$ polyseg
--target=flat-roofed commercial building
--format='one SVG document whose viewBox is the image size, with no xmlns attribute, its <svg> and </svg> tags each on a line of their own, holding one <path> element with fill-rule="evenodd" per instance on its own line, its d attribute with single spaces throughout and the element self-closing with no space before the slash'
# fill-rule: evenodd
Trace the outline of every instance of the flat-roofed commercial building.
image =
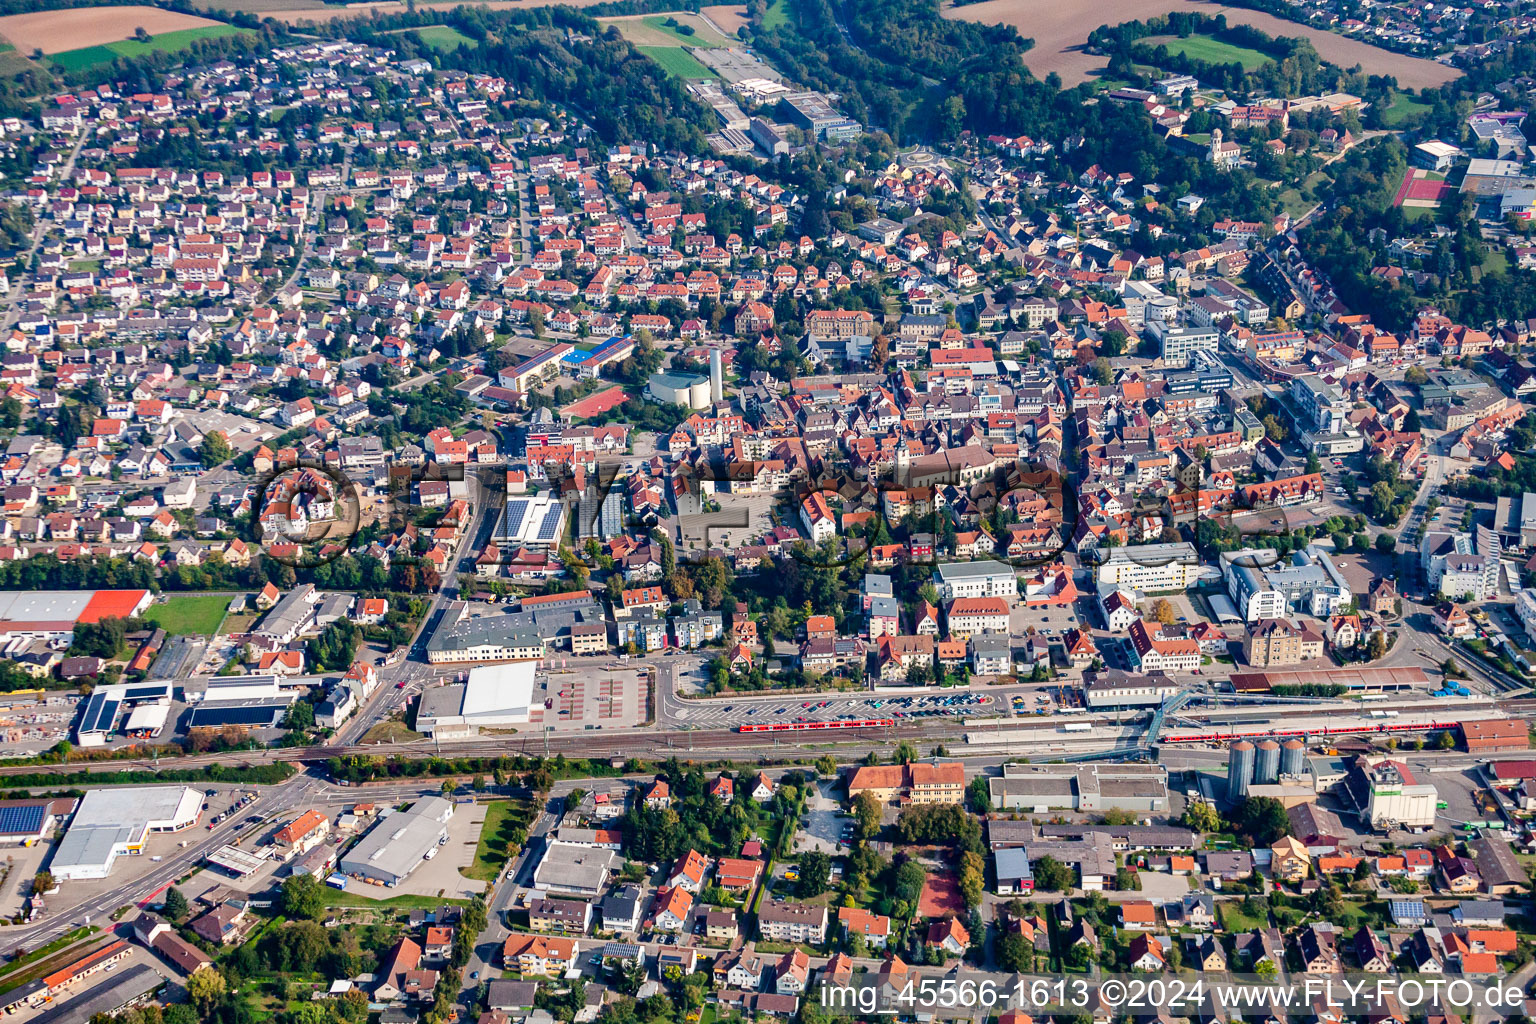
<svg viewBox="0 0 1536 1024">
<path fill-rule="evenodd" d="M 53 1006 L 30 1020 L 29 1024 L 83 1024 L 98 1015 L 110 1015 L 119 1010 L 142 1003 L 165 984 L 166 979 L 154 969 L 142 964 L 136 964 L 127 967 L 113 978 L 85 989 L 77 997 Z"/>
<path fill-rule="evenodd" d="M 343 873 L 366 881 L 388 886 L 399 885 L 426 859 L 430 859 L 448 839 L 447 823 L 453 815 L 453 805 L 443 797 L 431 796 L 419 800 L 408 809 L 385 816 L 354 846 L 340 859 L 339 866 Z"/>
<path fill-rule="evenodd" d="M 962 598 L 1000 597 L 1011 600 L 1019 596 L 1015 568 L 1008 563 L 994 560 L 981 560 L 968 562 L 941 563 L 936 569 L 934 582 L 942 600 L 947 601 Z"/>
<path fill-rule="evenodd" d="M 503 728 L 529 722 L 537 666 L 530 660 L 472 668 L 465 683 L 431 688 L 424 691 L 418 708 L 417 730 L 439 738 L 478 735 L 485 729 Z"/>
<path fill-rule="evenodd" d="M 548 844 L 534 876 L 534 888 L 579 896 L 590 899 L 602 893 L 618 857 L 609 849 L 577 845 L 556 840 Z"/>
<path fill-rule="evenodd" d="M 148 836 L 153 833 L 181 831 L 196 824 L 202 803 L 202 794 L 187 787 L 133 787 L 91 790 L 82 798 L 65 834 L 56 848 L 48 868 L 57 879 L 66 880 L 107 878 L 118 856 L 142 854 Z"/>
<path fill-rule="evenodd" d="M 464 617 L 450 622 L 447 617 L 439 624 L 428 644 L 427 661 L 433 664 L 460 664 L 478 662 L 516 661 L 536 661 L 543 658 L 547 648 L 543 636 L 534 626 L 520 625 L 516 616 L 501 616 Z"/>
<path fill-rule="evenodd" d="M 95 623 L 107 618 L 133 618 L 149 607 L 153 596 L 149 590 L 81 590 L 77 591 L 9 591 L 0 593 L 0 640 L 27 637 L 51 639 L 70 635 L 77 623 Z"/>
<path fill-rule="evenodd" d="M 1097 583 L 1118 587 L 1146 591 L 1184 590 L 1204 572 L 1194 545 L 1184 542 L 1175 542 L 1111 548 L 1097 568 Z"/>
<path fill-rule="evenodd" d="M 992 805 L 1000 810 L 1020 810 L 1040 812 L 1056 809 L 1094 811 L 1115 808 L 1140 812 L 1162 812 L 1168 807 L 1167 770 L 1161 765 L 1126 764 L 1034 765 L 1009 763 L 1004 765 L 1002 776 L 988 780 Z"/>
</svg>

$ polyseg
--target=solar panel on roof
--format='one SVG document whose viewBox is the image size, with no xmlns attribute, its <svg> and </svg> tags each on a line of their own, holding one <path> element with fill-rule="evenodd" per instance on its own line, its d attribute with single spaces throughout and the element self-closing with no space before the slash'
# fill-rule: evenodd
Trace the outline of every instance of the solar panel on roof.
<svg viewBox="0 0 1536 1024">
<path fill-rule="evenodd" d="M 165 696 L 165 686 L 143 686 L 141 687 L 133 687 L 126 690 L 124 694 L 125 699 L 141 699 L 153 697 Z"/>
<path fill-rule="evenodd" d="M 194 709 L 189 720 L 189 727 L 238 725 L 267 727 L 275 724 L 285 710 L 282 706 L 251 706 L 247 707 L 203 708 Z"/>
<path fill-rule="evenodd" d="M 13 806 L 0 808 L 0 834 L 21 835 L 35 834 L 39 831 L 46 816 L 46 805 Z"/>
<path fill-rule="evenodd" d="M 117 701 L 108 699 L 102 695 L 93 695 L 82 718 L 80 732 L 109 731 L 115 720 L 119 705 Z"/>
<path fill-rule="evenodd" d="M 530 507 L 529 503 L 525 501 L 508 505 L 506 513 L 506 527 L 502 534 L 507 537 L 515 537 L 519 531 Z"/>
<path fill-rule="evenodd" d="M 563 507 L 557 504 L 547 510 L 537 532 L 538 539 L 543 542 L 553 539 L 564 511 Z"/>
</svg>

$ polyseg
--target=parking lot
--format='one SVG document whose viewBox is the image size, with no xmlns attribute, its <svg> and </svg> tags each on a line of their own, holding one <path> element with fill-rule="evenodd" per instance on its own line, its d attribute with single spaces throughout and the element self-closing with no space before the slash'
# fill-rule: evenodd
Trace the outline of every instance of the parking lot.
<svg viewBox="0 0 1536 1024">
<path fill-rule="evenodd" d="M 853 819 L 841 811 L 840 802 L 831 794 L 837 782 L 825 779 L 807 797 L 807 808 L 801 829 L 795 835 L 795 853 L 817 851 L 833 855 L 847 852 L 846 842 L 851 835 Z"/>
<path fill-rule="evenodd" d="M 915 719 L 938 717 L 970 717 L 1002 713 L 1004 697 L 997 693 L 946 692 L 942 691 L 907 695 L 869 694 L 808 698 L 799 694 L 686 702 L 670 716 L 686 728 L 722 728 L 748 724 L 790 723 L 812 721 L 851 721 L 892 718 Z"/>
<path fill-rule="evenodd" d="M 644 720 L 649 698 L 649 679 L 644 673 L 632 669 L 552 668 L 539 675 L 534 690 L 534 705 L 530 712 L 530 724 L 534 729 L 547 728 L 557 731 L 566 731 L 635 726 Z M 571 663 L 580 664 L 580 658 Z"/>
</svg>

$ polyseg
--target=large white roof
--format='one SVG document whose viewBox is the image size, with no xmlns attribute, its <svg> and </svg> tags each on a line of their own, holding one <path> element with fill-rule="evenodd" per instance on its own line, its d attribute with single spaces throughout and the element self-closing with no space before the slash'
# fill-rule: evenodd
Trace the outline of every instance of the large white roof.
<svg viewBox="0 0 1536 1024">
<path fill-rule="evenodd" d="M 531 703 L 537 664 L 529 660 L 477 667 L 471 670 L 468 677 L 461 713 L 466 719 L 474 717 L 527 717 Z"/>
</svg>

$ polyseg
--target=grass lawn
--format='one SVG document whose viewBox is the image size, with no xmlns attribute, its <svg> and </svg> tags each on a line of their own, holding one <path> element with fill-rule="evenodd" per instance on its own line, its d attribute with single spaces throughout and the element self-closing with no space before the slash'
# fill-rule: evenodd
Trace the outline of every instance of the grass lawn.
<svg viewBox="0 0 1536 1024">
<path fill-rule="evenodd" d="M 383 899 L 373 899 L 327 886 L 325 890 L 326 907 L 337 908 L 372 908 L 390 910 L 433 909 L 444 904 L 466 905 L 469 901 L 436 896 L 405 894 Z M 352 879 L 348 886 L 361 886 L 365 884 Z"/>
<path fill-rule="evenodd" d="M 476 41 L 451 26 L 432 26 L 415 30 L 415 33 L 422 42 L 432 49 L 439 52 L 449 52 L 464 46 L 472 47 L 476 45 Z"/>
<path fill-rule="evenodd" d="M 1242 901 L 1223 901 L 1218 903 L 1218 913 L 1222 927 L 1229 933 L 1247 932 L 1269 926 L 1266 919 L 1248 914 L 1242 908 Z"/>
<path fill-rule="evenodd" d="M 1294 188 L 1288 188 L 1281 191 L 1279 199 L 1285 212 L 1293 218 L 1298 218 L 1307 212 L 1314 204 L 1303 197 L 1300 191 Z"/>
<path fill-rule="evenodd" d="M 232 599 L 230 595 L 210 595 L 181 594 L 168 597 L 164 603 L 152 605 L 144 615 L 171 634 L 212 636 L 217 630 Z"/>
<path fill-rule="evenodd" d="M 102 262 L 98 259 L 86 259 L 86 260 L 71 261 L 69 268 L 71 272 L 90 272 L 94 273 L 100 271 Z"/>
<path fill-rule="evenodd" d="M 401 722 L 393 720 L 387 720 L 370 728 L 363 738 L 362 743 L 402 743 L 422 739 L 424 735 L 411 730 Z"/>
<path fill-rule="evenodd" d="M 1208 35 L 1193 34 L 1184 38 L 1164 36 L 1149 37 L 1140 41 L 1150 48 L 1165 46 L 1171 54 L 1181 54 L 1200 61 L 1219 64 L 1241 63 L 1245 71 L 1255 70 L 1274 59 L 1261 51 L 1224 42 Z"/>
<path fill-rule="evenodd" d="M 1404 206 L 1400 208 L 1406 222 L 1412 223 L 1425 219 L 1434 219 L 1439 211 L 1437 207 L 1414 207 Z"/>
<path fill-rule="evenodd" d="M 132 39 L 124 40 L 100 46 L 94 46 L 50 55 L 47 60 L 65 71 L 76 71 L 111 62 L 119 58 L 135 59 L 154 52 L 172 53 L 185 49 L 196 40 L 222 38 L 250 31 L 223 24 L 204 26 L 153 35 L 147 43 Z"/>
<path fill-rule="evenodd" d="M 500 800 L 486 804 L 486 816 L 472 866 L 460 870 L 465 877 L 492 883 L 500 871 L 520 847 L 534 816 L 534 807 L 528 800 Z"/>
<path fill-rule="evenodd" d="M 686 79 L 712 79 L 717 76 L 681 47 L 649 46 L 641 46 L 636 48 L 671 75 Z"/>
<path fill-rule="evenodd" d="M 1481 267 L 1484 276 L 1493 275 L 1504 275 L 1508 273 L 1509 267 L 1509 261 L 1506 251 L 1500 248 L 1488 248 L 1485 252 Z"/>
<path fill-rule="evenodd" d="M 774 0 L 766 9 L 763 21 L 763 28 L 769 31 L 782 27 L 790 27 L 790 15 L 788 9 L 788 0 Z"/>
<path fill-rule="evenodd" d="M 1411 120 L 1418 120 L 1432 109 L 1431 105 L 1399 92 L 1394 92 L 1391 104 L 1381 111 L 1383 125 L 1392 128 L 1396 128 Z"/>
</svg>

